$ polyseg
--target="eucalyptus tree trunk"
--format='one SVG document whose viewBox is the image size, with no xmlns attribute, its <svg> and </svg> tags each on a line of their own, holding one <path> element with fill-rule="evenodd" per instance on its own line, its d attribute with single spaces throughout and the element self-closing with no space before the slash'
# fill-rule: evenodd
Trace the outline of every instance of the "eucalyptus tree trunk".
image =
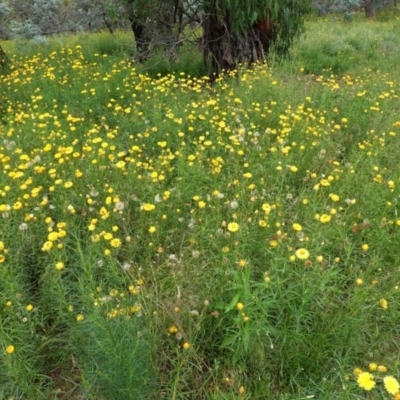
<svg viewBox="0 0 400 400">
<path fill-rule="evenodd" d="M 375 0 L 365 0 L 365 6 L 366 18 L 370 19 L 375 17 L 376 13 L 375 2 Z"/>
<path fill-rule="evenodd" d="M 209 13 L 205 15 L 203 26 L 203 40 L 205 61 L 211 63 L 211 78 L 215 79 L 223 72 L 228 72 L 234 70 L 241 64 L 250 64 L 255 62 L 264 60 L 264 50 L 267 50 L 269 43 L 268 35 L 260 31 L 255 25 L 240 34 L 234 31 L 232 25 L 232 20 L 228 14 L 224 18 L 220 18 L 215 14 Z"/>
<path fill-rule="evenodd" d="M 136 49 L 138 56 L 139 60 L 140 59 L 147 56 L 149 39 L 146 37 L 145 32 L 145 25 L 133 17 L 129 17 L 129 19 L 131 23 L 131 27 L 134 34 L 135 40 Z"/>
<path fill-rule="evenodd" d="M 6 54 L 0 44 L 0 67 L 4 69 L 7 67 L 8 67 L 9 60 Z"/>
</svg>

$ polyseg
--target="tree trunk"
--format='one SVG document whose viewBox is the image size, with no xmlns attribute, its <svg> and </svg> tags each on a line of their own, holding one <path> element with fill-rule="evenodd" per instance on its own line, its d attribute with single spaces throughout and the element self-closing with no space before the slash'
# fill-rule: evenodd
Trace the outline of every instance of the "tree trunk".
<svg viewBox="0 0 400 400">
<path fill-rule="evenodd" d="M 0 67 L 4 69 L 8 68 L 9 60 L 6 54 L 0 44 Z"/>
<path fill-rule="evenodd" d="M 145 30 L 145 26 L 141 22 L 137 21 L 134 17 L 130 17 L 129 19 L 131 23 L 131 27 L 134 34 L 135 39 L 136 51 L 137 52 L 136 56 L 139 61 L 142 62 L 148 57 L 150 39 L 146 37 Z"/>
<path fill-rule="evenodd" d="M 211 68 L 210 77 L 213 81 L 223 72 L 228 72 L 236 69 L 241 64 L 251 64 L 255 62 L 264 60 L 264 50 L 268 52 L 270 36 L 266 35 L 259 26 L 261 24 L 256 24 L 240 35 L 233 31 L 231 22 L 228 15 L 222 20 L 215 14 L 210 13 L 204 17 L 203 36 L 204 60 Z"/>
<path fill-rule="evenodd" d="M 366 18 L 370 19 L 375 17 L 376 13 L 375 2 L 375 0 L 365 0 L 365 4 Z"/>
</svg>

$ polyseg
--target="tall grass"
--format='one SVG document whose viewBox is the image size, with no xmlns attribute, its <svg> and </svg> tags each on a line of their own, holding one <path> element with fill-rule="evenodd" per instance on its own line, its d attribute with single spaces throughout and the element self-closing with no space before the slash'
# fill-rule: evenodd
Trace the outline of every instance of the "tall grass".
<svg viewBox="0 0 400 400">
<path fill-rule="evenodd" d="M 398 289 L 400 277 L 399 177 L 398 53 L 397 20 L 345 22 L 326 18 L 307 23 L 307 35 L 297 41 L 290 59 L 257 66 L 209 85 L 198 55 L 184 55 L 181 64 L 162 64 L 159 58 L 143 65 L 135 64 L 124 51 L 130 40 L 127 34 L 60 37 L 41 44 L 4 43 L 12 62 L 11 72 L 1 75 L 0 175 L 0 324 L 0 396 L 18 399 L 238 399 L 368 399 L 394 398 L 399 377 L 399 321 Z M 158 65 L 149 75 L 151 62 Z"/>
</svg>

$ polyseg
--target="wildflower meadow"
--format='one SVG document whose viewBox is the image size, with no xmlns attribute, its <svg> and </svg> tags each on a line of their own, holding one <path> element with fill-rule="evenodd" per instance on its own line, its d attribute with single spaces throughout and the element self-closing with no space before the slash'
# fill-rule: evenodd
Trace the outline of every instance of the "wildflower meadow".
<svg viewBox="0 0 400 400">
<path fill-rule="evenodd" d="M 290 58 L 235 71 L 211 84 L 203 69 L 201 57 L 184 52 L 179 64 L 170 65 L 158 58 L 138 65 L 128 55 L 133 42 L 130 32 L 98 33 L 54 37 L 40 43 L 18 41 L 1 43 L 11 62 L 0 71 L 0 390 L 0 399 L 97 399 L 101 400 L 180 399 L 322 399 L 400 399 L 400 81 L 400 20 L 395 11 L 369 22 L 357 17 L 351 23 L 333 16 L 308 20 L 305 34 L 296 41 Z"/>
</svg>

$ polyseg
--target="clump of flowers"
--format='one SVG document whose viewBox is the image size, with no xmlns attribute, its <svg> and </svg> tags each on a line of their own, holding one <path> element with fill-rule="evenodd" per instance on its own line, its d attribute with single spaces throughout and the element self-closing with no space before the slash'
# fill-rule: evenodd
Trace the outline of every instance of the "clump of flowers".
<svg viewBox="0 0 400 400">
<path fill-rule="evenodd" d="M 394 376 L 388 375 L 381 377 L 379 373 L 386 373 L 388 369 L 383 365 L 379 365 L 373 362 L 369 364 L 369 371 L 364 371 L 358 367 L 353 370 L 358 386 L 364 390 L 369 391 L 375 388 L 378 382 L 382 382 L 385 389 L 388 393 L 395 396 L 395 399 L 400 398 L 400 385 L 398 381 Z M 376 375 L 372 374 L 376 372 Z"/>
</svg>

